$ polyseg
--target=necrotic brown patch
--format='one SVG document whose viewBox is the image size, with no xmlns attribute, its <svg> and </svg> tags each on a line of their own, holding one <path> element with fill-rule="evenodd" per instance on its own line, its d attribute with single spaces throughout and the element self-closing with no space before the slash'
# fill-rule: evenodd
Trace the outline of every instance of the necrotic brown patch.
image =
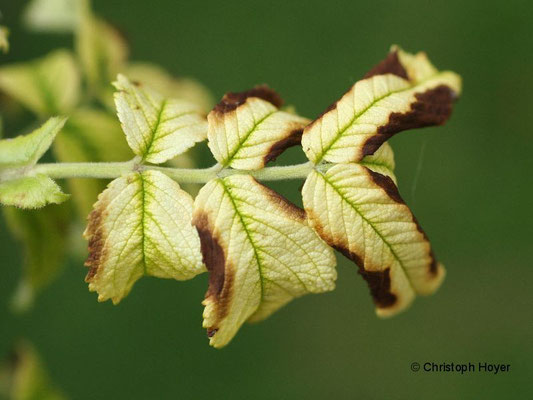
<svg viewBox="0 0 533 400">
<path fill-rule="evenodd" d="M 359 273 L 366 281 L 369 287 L 371 294 L 376 305 L 381 308 L 390 307 L 394 305 L 397 299 L 395 295 L 390 290 L 390 268 L 380 271 L 369 271 L 365 269 L 364 261 L 363 257 L 349 250 L 343 239 L 331 237 L 326 229 L 320 224 L 318 219 L 311 210 L 307 210 L 308 218 L 313 221 L 313 228 L 326 243 L 352 261 L 358 266 Z"/>
<path fill-rule="evenodd" d="M 261 85 L 252 89 L 241 92 L 230 92 L 225 94 L 220 102 L 214 107 L 213 111 L 223 114 L 234 110 L 241 105 L 245 103 L 248 98 L 253 97 L 259 98 L 269 102 L 279 109 L 283 105 L 283 101 L 280 95 L 266 85 Z"/>
<path fill-rule="evenodd" d="M 366 281 L 368 285 L 375 304 L 380 308 L 386 308 L 391 307 L 397 302 L 397 296 L 391 292 L 390 268 L 387 268 L 381 271 L 368 271 L 363 268 L 360 268 L 359 272 Z"/>
<path fill-rule="evenodd" d="M 390 290 L 390 267 L 382 271 L 371 271 L 365 270 L 363 258 L 342 246 L 332 245 L 333 248 L 355 263 L 359 269 L 359 274 L 364 278 L 368 285 L 372 296 L 375 303 L 378 307 L 383 308 L 390 307 L 394 305 L 396 301 L 396 296 Z"/>
<path fill-rule="evenodd" d="M 389 53 L 387 57 L 372 68 L 364 77 L 364 79 L 370 78 L 376 75 L 392 74 L 407 80 L 409 79 L 406 70 L 400 62 L 397 51 Z"/>
<path fill-rule="evenodd" d="M 264 158 L 264 164 L 266 165 L 268 162 L 273 161 L 284 151 L 288 148 L 300 144 L 302 136 L 303 128 L 298 128 L 291 131 L 288 136 L 272 145 L 267 153 Z"/>
<path fill-rule="evenodd" d="M 225 258 L 224 251 L 212 233 L 209 227 L 208 217 L 204 214 L 201 214 L 195 218 L 193 223 L 196 227 L 198 232 L 201 244 L 201 250 L 204 263 L 209 272 L 209 285 L 206 297 L 213 295 L 218 298 L 223 290 L 225 275 Z"/>
<path fill-rule="evenodd" d="M 364 167 L 369 175 L 372 181 L 377 185 L 383 189 L 390 198 L 396 202 L 401 204 L 405 204 L 405 203 L 400 194 L 397 187 L 392 179 L 389 177 L 373 171 L 365 167 Z"/>
<path fill-rule="evenodd" d="M 226 259 L 224 251 L 218 240 L 212 232 L 207 215 L 202 213 L 195 216 L 192 223 L 195 225 L 199 235 L 203 260 L 209 273 L 209 280 L 208 289 L 205 296 L 206 299 L 211 298 L 215 301 L 217 313 L 216 320 L 220 321 L 228 314 L 233 284 L 233 272 L 226 264 Z M 207 329 L 209 337 L 213 336 L 219 328 L 215 326 L 212 326 Z"/>
<path fill-rule="evenodd" d="M 362 150 L 363 156 L 371 155 L 387 140 L 396 133 L 406 130 L 430 126 L 443 125 L 451 115 L 453 107 L 453 103 L 456 97 L 453 91 L 447 85 L 440 85 L 436 87 L 415 95 L 416 101 L 411 105 L 410 110 L 404 113 L 392 113 L 389 117 L 388 123 L 379 128 L 376 135 L 371 136 L 365 143 Z"/>
<path fill-rule="evenodd" d="M 102 226 L 103 214 L 102 209 L 106 209 L 100 205 L 89 214 L 86 236 L 89 241 L 88 245 L 89 255 L 84 265 L 90 269 L 85 279 L 86 282 L 91 282 L 96 275 L 100 267 L 103 263 L 104 255 L 104 246 L 105 240 Z"/>
</svg>

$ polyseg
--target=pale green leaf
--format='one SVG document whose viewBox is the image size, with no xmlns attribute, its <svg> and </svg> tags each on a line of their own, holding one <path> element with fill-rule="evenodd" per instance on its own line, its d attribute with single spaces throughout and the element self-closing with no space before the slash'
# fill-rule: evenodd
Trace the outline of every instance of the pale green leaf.
<svg viewBox="0 0 533 400">
<path fill-rule="evenodd" d="M 32 346 L 28 343 L 24 342 L 20 342 L 12 351 L 9 358 L 0 367 L 0 398 L 12 400 L 65 400 L 66 398 L 55 386 L 52 382 L 41 360 Z"/>
<path fill-rule="evenodd" d="M 290 113 L 278 110 L 283 102 L 277 93 L 265 86 L 261 86 L 245 92 L 237 93 L 227 93 L 220 102 L 208 115 L 208 145 L 215 158 L 222 166 L 245 170 L 255 170 L 263 168 L 267 162 L 274 159 L 289 146 L 299 144 L 303 128 L 308 124 L 309 120 Z"/>
<path fill-rule="evenodd" d="M 39 128 L 27 135 L 19 136 L 12 139 L 6 139 L 0 140 L 0 168 L 34 165 L 49 148 L 58 133 L 63 127 L 67 118 L 57 117 L 53 117 Z"/>
<path fill-rule="evenodd" d="M 181 100 L 166 98 L 149 88 L 132 83 L 124 75 L 119 75 L 117 80 L 114 84 L 118 91 L 115 94 L 115 101 L 117 112 L 128 142 L 133 151 L 145 161 L 152 163 L 162 163 L 184 152 L 199 142 L 205 140 L 207 133 L 207 122 L 194 104 Z"/>
<path fill-rule="evenodd" d="M 7 207 L 3 208 L 8 227 L 16 238 L 22 242 L 24 249 L 24 264 L 22 278 L 14 298 L 14 306 L 16 310 L 23 311 L 31 305 L 36 294 L 55 279 L 64 265 L 64 259 L 67 246 L 67 236 L 69 228 L 70 212 L 69 207 L 52 205 L 39 210 L 20 210 L 13 207 Z"/>
<path fill-rule="evenodd" d="M 0 182 L 0 203 L 4 205 L 27 209 L 40 208 L 48 204 L 60 204 L 68 199 L 69 195 L 63 193 L 60 187 L 50 178 L 44 175 L 39 175 L 21 178 Z"/>
<path fill-rule="evenodd" d="M 268 188 L 260 184 L 248 175 L 234 175 L 226 178 L 212 180 L 202 189 L 196 199 L 193 221 L 200 235 L 204 262 L 210 272 L 209 289 L 206 295 L 203 326 L 207 328 L 211 346 L 221 347 L 227 344 L 245 321 L 257 321 L 267 317 L 294 298 L 310 293 L 319 293 L 332 290 L 336 279 L 335 260 L 333 252 L 306 223 L 305 213 Z"/>
<path fill-rule="evenodd" d="M 302 191 L 304 206 L 311 224 L 325 241 L 351 259 L 359 266 L 361 275 L 367 280 L 380 316 L 390 316 L 408 307 L 417 294 L 424 295 L 430 294 L 438 288 L 444 278 L 445 270 L 435 259 L 429 242 L 409 209 L 402 200 L 395 185 L 391 179 L 357 164 L 340 164 L 332 167 L 325 173 L 314 171 L 308 176 Z"/>
<path fill-rule="evenodd" d="M 0 89 L 32 111 L 41 116 L 47 116 L 69 112 L 77 105 L 80 95 L 80 78 L 77 66 L 70 52 L 63 50 L 56 50 L 43 58 L 29 62 L 13 64 L 0 67 Z"/>
<path fill-rule="evenodd" d="M 79 25 L 81 12 L 87 0 L 32 0 L 27 6 L 23 14 L 23 21 L 27 28 L 35 31 L 60 33 L 65 32 L 73 32 Z"/>
<path fill-rule="evenodd" d="M 9 50 L 9 42 L 8 40 L 9 32 L 8 28 L 4 26 L 0 26 L 0 49 L 3 53 L 7 53 Z"/>
<path fill-rule="evenodd" d="M 171 75 L 166 71 L 158 66 L 150 63 L 135 62 L 128 65 L 124 71 L 126 76 L 133 81 L 141 82 L 142 84 L 152 88 L 161 94 L 165 97 L 184 100 L 197 105 L 199 110 L 206 114 L 210 111 L 214 104 L 213 97 L 207 88 L 197 81 L 193 79 L 184 77 L 175 77 Z"/>
<path fill-rule="evenodd" d="M 79 56 L 83 71 L 89 84 L 90 89 L 96 94 L 105 95 L 110 87 L 110 83 L 125 66 L 128 55 L 128 46 L 121 34 L 112 26 L 99 18 L 95 17 L 89 10 L 85 10 L 82 14 L 81 21 L 77 30 L 76 41 L 76 49 Z"/>
<path fill-rule="evenodd" d="M 75 111 L 69 118 L 60 135 L 56 138 L 53 148 L 56 158 L 62 162 L 99 162 L 126 161 L 132 158 L 133 154 L 128 146 L 117 118 L 105 112 L 92 109 L 84 108 Z M 73 178 L 68 180 L 69 190 L 81 216 L 85 220 L 97 198 L 98 194 L 104 190 L 106 182 L 102 180 L 92 179 Z"/>
<path fill-rule="evenodd" d="M 428 58 L 425 52 L 419 52 L 415 54 L 411 54 L 402 50 L 400 47 L 395 45 L 391 49 L 391 54 L 396 53 L 401 64 L 404 68 L 409 80 L 416 82 L 422 82 L 439 73 L 438 71 Z"/>
<path fill-rule="evenodd" d="M 127 295 L 136 281 L 144 275 L 181 280 L 190 279 L 205 270 L 201 260 L 200 245 L 198 234 L 191 224 L 193 200 L 178 184 L 165 175 L 157 171 L 148 171 L 140 173 L 132 173 L 112 181 L 108 187 L 100 196 L 89 217 L 89 222 L 84 235 L 89 241 L 89 257 L 86 264 L 90 269 L 86 279 L 91 291 L 98 291 L 98 301 L 110 299 L 116 304 Z"/>
<path fill-rule="evenodd" d="M 372 70 L 364 79 L 356 83 L 343 97 L 330 107 L 317 119 L 305 128 L 302 139 L 302 146 L 309 159 L 316 164 L 322 161 L 341 163 L 360 161 L 363 157 L 374 153 L 388 138 L 400 131 L 427 126 L 444 124 L 452 112 L 452 104 L 461 91 L 461 79 L 457 74 L 448 71 L 440 72 L 427 66 L 427 58 L 419 56 L 398 55 L 395 48 L 392 53 Z M 408 59 L 405 65 L 401 63 Z"/>
<path fill-rule="evenodd" d="M 396 183 L 396 178 L 394 174 L 395 165 L 394 154 L 393 150 L 389 143 L 385 142 L 381 146 L 373 155 L 369 155 L 364 157 L 360 162 L 361 165 L 363 165 L 373 171 L 389 177 Z"/>
</svg>

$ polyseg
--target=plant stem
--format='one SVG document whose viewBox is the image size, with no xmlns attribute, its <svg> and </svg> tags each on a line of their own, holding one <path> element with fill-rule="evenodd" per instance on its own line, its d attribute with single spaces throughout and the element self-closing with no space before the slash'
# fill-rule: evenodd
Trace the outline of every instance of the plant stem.
<svg viewBox="0 0 533 400">
<path fill-rule="evenodd" d="M 92 163 L 48 163 L 38 164 L 28 170 L 33 174 L 44 174 L 56 179 L 71 178 L 89 178 L 112 179 L 134 170 L 135 164 L 131 161 L 126 162 Z"/>
<path fill-rule="evenodd" d="M 205 183 L 217 177 L 221 178 L 236 174 L 248 174 L 259 180 L 268 181 L 277 180 L 304 179 L 314 167 L 311 162 L 287 166 L 266 167 L 260 170 L 252 171 L 239 170 L 224 168 L 218 164 L 206 169 L 190 169 L 163 167 L 139 164 L 137 159 L 125 162 L 93 163 L 48 163 L 38 164 L 34 166 L 9 170 L 4 172 L 3 177 L 11 179 L 19 177 L 43 174 L 55 179 L 76 178 L 114 179 L 128 173 L 136 171 L 140 172 L 152 170 L 164 173 L 179 183 Z"/>
</svg>

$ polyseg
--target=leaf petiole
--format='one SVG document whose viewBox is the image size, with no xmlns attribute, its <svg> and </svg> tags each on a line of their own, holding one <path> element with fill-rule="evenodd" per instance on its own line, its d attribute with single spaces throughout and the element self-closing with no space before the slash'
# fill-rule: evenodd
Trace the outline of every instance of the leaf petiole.
<svg viewBox="0 0 533 400">
<path fill-rule="evenodd" d="M 257 179 L 266 181 L 296 179 L 304 179 L 315 166 L 310 162 L 294 165 L 269 167 L 253 171 L 227 168 L 223 169 L 219 164 L 203 169 L 176 168 L 139 164 L 137 158 L 126 162 L 69 163 L 44 163 L 29 167 L 6 169 L 0 174 L 0 180 L 17 178 L 41 174 L 46 175 L 53 179 L 80 178 L 114 179 L 131 172 L 152 170 L 162 172 L 179 183 L 206 183 L 212 179 L 219 177 L 223 178 L 231 175 L 240 174 L 250 175 Z"/>
</svg>

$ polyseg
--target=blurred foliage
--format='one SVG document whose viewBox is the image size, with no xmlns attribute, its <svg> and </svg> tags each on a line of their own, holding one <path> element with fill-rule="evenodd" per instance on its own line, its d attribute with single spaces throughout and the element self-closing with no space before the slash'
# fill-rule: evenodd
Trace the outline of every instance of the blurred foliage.
<svg viewBox="0 0 533 400">
<path fill-rule="evenodd" d="M 55 388 L 45 370 L 42 362 L 33 347 L 28 342 L 20 342 L 10 353 L 8 359 L 2 364 L 0 364 L 0 398 L 8 400 L 62 400 L 66 399 L 62 393 Z"/>
<path fill-rule="evenodd" d="M 24 274 L 13 299 L 13 306 L 16 311 L 23 311 L 33 304 L 35 293 L 55 279 L 63 266 L 65 254 L 67 250 L 67 237 L 69 228 L 71 208 L 67 205 L 50 205 L 42 209 L 36 210 L 21 210 L 14 207 L 7 207 L 3 209 L 7 225 L 16 238 L 25 244 L 25 252 Z"/>
</svg>

